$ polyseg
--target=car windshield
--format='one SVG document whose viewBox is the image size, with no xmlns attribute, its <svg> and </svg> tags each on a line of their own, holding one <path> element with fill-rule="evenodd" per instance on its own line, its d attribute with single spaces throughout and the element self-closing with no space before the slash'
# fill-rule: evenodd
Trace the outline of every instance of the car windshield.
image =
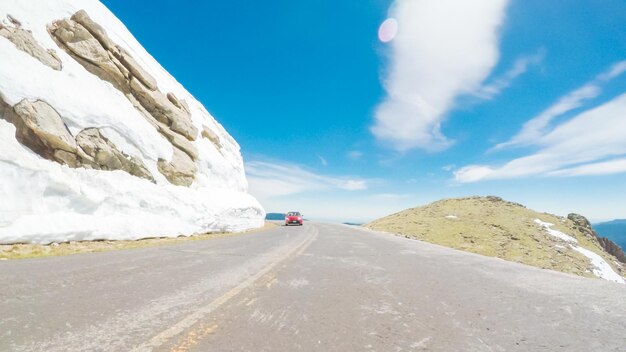
<svg viewBox="0 0 626 352">
<path fill-rule="evenodd" d="M 300 216 L 300 213 L 298 212 L 290 212 L 286 215 L 291 216 Z"/>
</svg>

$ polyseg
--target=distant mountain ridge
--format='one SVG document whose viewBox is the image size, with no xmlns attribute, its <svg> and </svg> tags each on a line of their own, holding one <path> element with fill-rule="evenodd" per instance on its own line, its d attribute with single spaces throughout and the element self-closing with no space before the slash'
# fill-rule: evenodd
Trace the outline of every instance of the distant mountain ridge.
<svg viewBox="0 0 626 352">
<path fill-rule="evenodd" d="M 285 214 L 283 213 L 267 213 L 265 219 L 268 220 L 284 220 L 285 218 Z"/>
<path fill-rule="evenodd" d="M 529 209 L 520 204 L 506 201 L 498 197 L 489 196 L 441 200 L 424 206 L 408 209 L 368 223 L 363 226 L 374 230 L 383 231 L 483 255 L 490 256 L 534 266 L 587 277 L 596 277 L 620 283 L 626 283 L 624 278 L 626 271 L 624 252 L 611 241 L 597 235 L 586 218 L 576 214 L 570 214 L 566 218 Z"/>
<path fill-rule="evenodd" d="M 614 242 L 622 248 L 622 250 L 626 250 L 626 219 L 617 219 L 610 221 L 596 224 L 592 224 L 593 229 L 601 236 L 609 239 Z"/>
</svg>

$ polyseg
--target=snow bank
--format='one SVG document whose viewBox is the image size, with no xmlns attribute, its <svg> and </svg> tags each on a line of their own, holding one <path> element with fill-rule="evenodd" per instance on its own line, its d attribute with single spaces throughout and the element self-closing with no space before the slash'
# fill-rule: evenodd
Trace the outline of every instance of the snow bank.
<svg viewBox="0 0 626 352">
<path fill-rule="evenodd" d="M 545 229 L 548 234 L 555 237 L 568 242 L 572 249 L 580 253 L 591 260 L 591 264 L 594 266 L 593 273 L 598 277 L 606 280 L 624 284 L 626 284 L 626 280 L 614 271 L 610 265 L 599 255 L 594 252 L 577 245 L 578 241 L 573 237 L 551 228 L 555 224 L 544 222 L 538 219 L 533 221 Z"/>
<path fill-rule="evenodd" d="M 538 219 L 535 219 L 534 222 L 538 224 L 544 228 L 547 233 L 554 237 L 556 237 L 567 242 L 576 243 L 578 243 L 577 239 L 573 237 L 551 228 L 554 224 L 544 222 Z"/>
<path fill-rule="evenodd" d="M 265 213 L 258 201 L 248 194 L 242 159 L 238 144 L 192 95 L 188 92 L 148 54 L 121 22 L 102 4 L 95 0 L 53 0 L 39 1 L 3 0 L 0 4 L 0 21 L 8 25 L 7 15 L 21 21 L 21 28 L 31 31 L 38 43 L 46 49 L 54 49 L 63 64 L 62 70 L 56 71 L 15 47 L 10 41 L 0 36 L 0 92 L 4 101 L 13 105 L 24 99 L 41 99 L 56 108 L 73 135 L 85 128 L 96 127 L 123 152 L 142 161 L 156 180 L 156 184 L 121 171 L 100 171 L 68 167 L 42 158 L 18 142 L 15 137 L 15 126 L 0 119 L 0 243 L 30 242 L 45 243 L 73 240 L 116 239 L 137 239 L 142 237 L 187 235 L 211 231 L 237 231 L 262 226 Z M 155 78 L 161 92 L 171 92 L 188 103 L 193 125 L 200 131 L 205 127 L 218 136 L 223 148 L 218 149 L 207 138 L 198 138 L 194 143 L 199 152 L 195 182 L 189 187 L 174 186 L 157 170 L 157 160 L 171 158 L 173 147 L 135 108 L 124 95 L 110 84 L 90 73 L 56 44 L 46 30 L 46 25 L 69 16 L 83 8 L 94 21 L 104 27 L 111 39 L 132 55 L 135 60 Z"/>
<path fill-rule="evenodd" d="M 574 246 L 571 248 L 582 254 L 591 260 L 592 264 L 595 268 L 592 272 L 597 276 L 606 280 L 624 284 L 626 282 L 623 277 L 616 273 L 606 261 L 602 257 L 595 253 L 582 247 Z"/>
</svg>

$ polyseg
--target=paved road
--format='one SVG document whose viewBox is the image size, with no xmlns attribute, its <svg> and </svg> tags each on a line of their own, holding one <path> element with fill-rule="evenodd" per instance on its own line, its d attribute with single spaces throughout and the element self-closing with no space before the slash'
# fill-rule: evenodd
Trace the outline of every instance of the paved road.
<svg viewBox="0 0 626 352">
<path fill-rule="evenodd" d="M 581 278 L 456 251 L 426 243 L 341 225 L 308 223 L 301 227 L 281 227 L 267 231 L 205 241 L 192 241 L 180 245 L 42 259 L 0 262 L 0 351 L 562 351 L 626 351 L 626 287 L 604 281 Z"/>
</svg>

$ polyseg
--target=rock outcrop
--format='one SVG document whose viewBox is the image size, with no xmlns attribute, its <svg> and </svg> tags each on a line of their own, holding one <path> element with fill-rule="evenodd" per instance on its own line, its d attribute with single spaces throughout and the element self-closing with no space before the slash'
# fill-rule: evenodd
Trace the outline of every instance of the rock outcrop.
<svg viewBox="0 0 626 352">
<path fill-rule="evenodd" d="M 605 251 L 614 256 L 622 263 L 626 264 L 626 255 L 620 246 L 619 246 L 609 239 L 604 237 L 599 236 L 596 231 L 592 228 L 591 224 L 588 219 L 581 215 L 573 213 L 570 213 L 567 218 L 574 222 L 580 232 L 591 238 L 595 238 L 600 244 Z"/>
<path fill-rule="evenodd" d="M 97 128 L 90 128 L 83 130 L 74 137 L 69 130 L 56 110 L 45 102 L 40 100 L 30 101 L 25 99 L 11 108 L 4 101 L 2 116 L 16 127 L 16 139 L 22 144 L 43 158 L 67 165 L 73 168 L 81 167 L 100 170 L 121 170 L 135 176 L 147 179 L 154 182 L 154 178 L 142 163 L 137 159 L 124 154 L 110 141 L 102 135 Z"/>
<path fill-rule="evenodd" d="M 39 100 L 32 101 L 25 99 L 12 107 L 3 101 L 2 117 L 16 126 L 16 139 L 43 158 L 61 163 L 73 168 L 82 167 L 100 170 L 123 170 L 134 176 L 147 179 L 154 182 L 154 178 L 140 161 L 119 151 L 115 145 L 103 136 L 97 128 L 89 128 L 80 132 L 75 139 L 56 110 L 46 102 Z M 141 69 L 137 63 L 128 56 L 120 55 L 125 64 L 116 65 L 110 55 L 86 29 L 75 22 L 60 21 L 56 33 L 73 54 L 94 64 L 88 67 L 96 67 L 101 70 L 101 74 L 106 75 L 111 83 L 118 84 L 127 83 L 126 78 L 131 79 L 130 73 L 124 78 L 117 67 L 131 67 L 133 76 L 140 77 L 143 83 L 156 90 L 156 81 Z M 44 64 L 56 70 L 62 70 L 61 61 L 53 50 L 46 50 L 40 46 L 30 32 L 21 28 L 21 23 L 9 15 L 9 20 L 13 26 L 0 25 L 0 35 L 8 39 L 20 50 L 29 54 Z M 86 24 L 106 43 L 106 35 L 103 29 L 91 21 L 84 11 L 79 11 L 74 17 L 82 23 Z M 187 177 L 185 185 L 189 185 L 189 166 L 185 165 L 184 173 Z M 183 148 L 193 155 L 194 147 L 185 144 Z M 176 130 L 184 130 L 181 126 L 184 122 L 176 124 Z M 174 165 L 183 164 L 179 162 Z"/>
<path fill-rule="evenodd" d="M 136 158 L 126 155 L 120 151 L 114 144 L 102 135 L 99 129 L 95 128 L 89 128 L 83 130 L 77 134 L 76 139 L 78 150 L 77 154 L 80 165 L 87 168 L 91 168 L 99 170 L 106 170 L 110 171 L 117 170 L 121 170 L 127 172 L 131 175 L 146 179 L 154 182 L 154 178 L 141 161 Z"/>
<path fill-rule="evenodd" d="M 170 162 L 163 159 L 159 160 L 157 165 L 159 170 L 172 184 L 182 186 L 188 186 L 192 184 L 195 177 L 196 167 L 194 161 L 185 153 L 178 149 L 174 149 L 173 155 Z"/>
<path fill-rule="evenodd" d="M 0 48 L 2 60 L 0 67 L 0 243 L 46 243 L 102 239 L 106 240 L 185 236 L 216 231 L 241 231 L 262 226 L 265 213 L 261 205 L 249 194 L 239 145 L 202 105 L 146 51 L 121 22 L 98 0 L 15 1 L 0 1 Z"/>
<path fill-rule="evenodd" d="M 50 67 L 55 70 L 62 70 L 62 65 L 61 61 L 53 49 L 46 50 L 39 44 L 30 31 L 21 28 L 21 23 L 10 15 L 8 16 L 9 25 L 7 25 L 0 23 L 0 36 L 6 38 L 16 46 L 16 48 L 30 55 L 45 65 Z"/>
<path fill-rule="evenodd" d="M 590 238 L 598 238 L 595 232 L 592 228 L 590 223 L 587 218 L 581 215 L 573 213 L 571 213 L 566 217 L 573 222 L 579 232 Z"/>
<path fill-rule="evenodd" d="M 10 109 L 6 109 L 4 115 L 7 120 L 15 125 L 16 129 L 16 139 L 21 143 L 26 146 L 39 155 L 47 159 L 65 163 L 64 160 L 67 154 L 75 155 L 77 152 L 76 142 L 64 123 L 60 115 L 51 106 L 44 102 L 39 100 L 35 101 L 23 100 Z"/>
<path fill-rule="evenodd" d="M 54 40 L 91 73 L 108 82 L 121 91 L 145 118 L 178 150 L 186 154 L 188 158 L 182 157 L 178 151 L 173 152 L 172 161 L 159 161 L 159 170 L 172 184 L 188 186 L 192 184 L 195 177 L 195 168 L 190 167 L 189 158 L 192 164 L 197 158 L 197 149 L 190 141 L 197 139 L 198 129 L 193 125 L 189 110 L 171 93 L 165 94 L 158 90 L 157 82 L 132 56 L 110 39 L 103 27 L 93 21 L 84 10 L 76 12 L 70 19 L 59 20 L 53 23 L 47 28 Z M 176 167 L 183 167 L 179 171 Z"/>
<path fill-rule="evenodd" d="M 216 149 L 221 150 L 222 148 L 222 144 L 219 138 L 212 130 L 205 126 L 203 126 L 203 129 L 201 133 L 202 137 L 203 137 L 209 140 L 216 148 Z"/>
</svg>

